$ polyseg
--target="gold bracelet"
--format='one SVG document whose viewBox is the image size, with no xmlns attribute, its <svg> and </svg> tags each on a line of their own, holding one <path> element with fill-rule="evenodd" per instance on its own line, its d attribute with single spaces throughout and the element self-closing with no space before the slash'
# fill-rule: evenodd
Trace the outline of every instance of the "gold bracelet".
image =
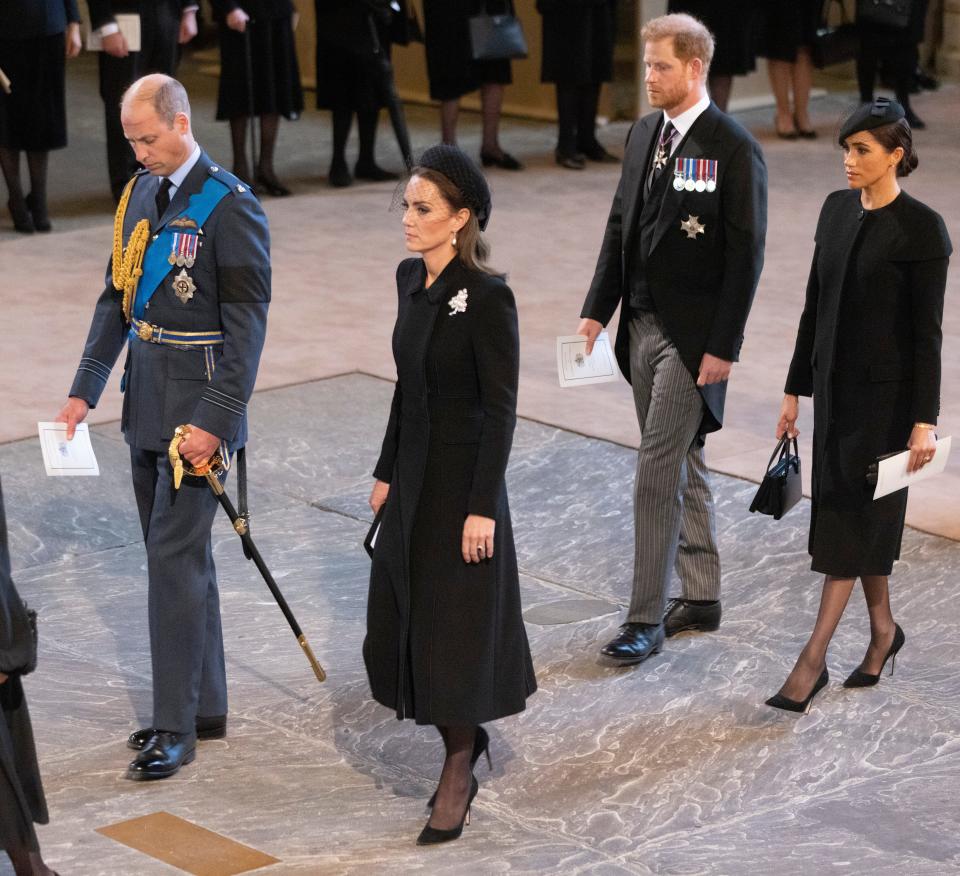
<svg viewBox="0 0 960 876">
<path fill-rule="evenodd" d="M 918 422 L 914 424 L 914 428 L 917 428 L 929 430 L 935 430 L 937 426 L 927 423 Z"/>
</svg>

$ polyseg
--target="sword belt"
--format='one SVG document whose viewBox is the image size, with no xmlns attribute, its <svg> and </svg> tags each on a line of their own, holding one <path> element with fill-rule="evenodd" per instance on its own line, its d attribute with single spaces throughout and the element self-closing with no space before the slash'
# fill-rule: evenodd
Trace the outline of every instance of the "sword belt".
<svg viewBox="0 0 960 876">
<path fill-rule="evenodd" d="M 130 337 L 146 342 L 176 346 L 209 347 L 225 343 L 222 331 L 191 332 L 171 330 L 156 326 L 147 322 L 132 318 L 130 324 Z"/>
</svg>

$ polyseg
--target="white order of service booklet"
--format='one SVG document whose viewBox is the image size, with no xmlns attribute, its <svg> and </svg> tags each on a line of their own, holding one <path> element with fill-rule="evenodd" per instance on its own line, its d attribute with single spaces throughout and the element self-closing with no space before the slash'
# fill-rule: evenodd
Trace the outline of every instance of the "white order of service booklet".
<svg viewBox="0 0 960 876">
<path fill-rule="evenodd" d="M 618 368 L 608 333 L 604 330 L 597 338 L 590 356 L 586 352 L 586 337 L 582 335 L 558 336 L 556 345 L 558 378 L 561 387 L 568 387 L 618 381 Z"/>
<path fill-rule="evenodd" d="M 38 422 L 38 432 L 47 476 L 97 476 L 100 472 L 90 439 L 88 424 L 82 423 L 77 425 L 74 438 L 68 441 L 66 435 L 66 423 Z"/>
<path fill-rule="evenodd" d="M 952 436 L 937 440 L 933 459 L 919 470 L 912 473 L 907 473 L 910 450 L 879 460 L 877 483 L 873 498 L 877 499 L 942 473 L 948 461 L 952 443 Z"/>
</svg>

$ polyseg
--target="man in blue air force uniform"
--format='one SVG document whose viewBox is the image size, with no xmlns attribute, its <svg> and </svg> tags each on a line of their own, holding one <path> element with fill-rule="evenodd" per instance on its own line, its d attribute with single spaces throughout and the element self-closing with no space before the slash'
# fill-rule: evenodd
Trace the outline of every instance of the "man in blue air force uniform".
<svg viewBox="0 0 960 876">
<path fill-rule="evenodd" d="M 132 475 L 148 559 L 148 606 L 154 694 L 153 726 L 132 734 L 127 745 L 139 751 L 127 774 L 134 779 L 165 778 L 194 759 L 196 738 L 223 737 L 226 726 L 226 683 L 217 584 L 211 548 L 211 527 L 219 504 L 204 479 L 189 478 L 175 491 L 167 451 L 177 425 L 188 424 L 189 433 L 179 450 L 192 465 L 204 463 L 222 445 L 229 452 L 244 446 L 247 436 L 246 406 L 253 389 L 263 342 L 271 287 L 268 225 L 261 207 L 247 187 L 212 161 L 193 139 L 188 98 L 180 82 L 157 73 L 134 82 L 123 98 L 121 114 L 124 131 L 143 169 L 130 181 L 118 208 L 113 256 L 69 397 L 57 419 L 68 424 L 68 438 L 97 402 L 123 346 L 129 344 L 123 378 L 124 400 L 121 427 L 130 446 Z"/>
</svg>

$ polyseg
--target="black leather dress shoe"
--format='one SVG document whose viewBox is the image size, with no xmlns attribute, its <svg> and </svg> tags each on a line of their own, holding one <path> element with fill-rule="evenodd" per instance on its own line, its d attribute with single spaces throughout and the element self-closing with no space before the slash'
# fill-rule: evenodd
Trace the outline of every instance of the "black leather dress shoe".
<svg viewBox="0 0 960 876">
<path fill-rule="evenodd" d="M 665 637 L 663 624 L 633 623 L 629 622 L 621 625 L 619 635 L 601 649 L 601 654 L 625 665 L 640 663 L 651 655 L 660 652 Z"/>
<path fill-rule="evenodd" d="M 129 765 L 127 774 L 128 778 L 135 780 L 149 780 L 166 778 L 173 775 L 184 765 L 193 761 L 195 757 L 195 739 L 193 735 L 180 734 L 163 731 L 155 731 L 139 754 Z"/>
<path fill-rule="evenodd" d="M 698 605 L 679 598 L 669 600 L 664 614 L 663 621 L 666 637 L 671 637 L 682 631 L 714 631 L 719 628 L 721 617 L 721 605 L 718 600 L 707 605 Z"/>
<path fill-rule="evenodd" d="M 207 740 L 224 738 L 226 734 L 226 724 L 228 718 L 224 715 L 211 717 L 197 717 L 195 726 L 197 739 Z M 131 733 L 127 741 L 127 747 L 136 751 L 142 750 L 152 735 L 156 732 L 154 728 L 142 728 Z"/>
</svg>

